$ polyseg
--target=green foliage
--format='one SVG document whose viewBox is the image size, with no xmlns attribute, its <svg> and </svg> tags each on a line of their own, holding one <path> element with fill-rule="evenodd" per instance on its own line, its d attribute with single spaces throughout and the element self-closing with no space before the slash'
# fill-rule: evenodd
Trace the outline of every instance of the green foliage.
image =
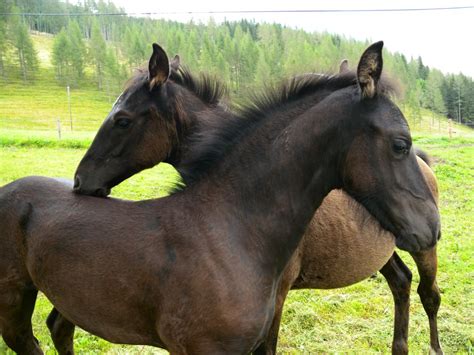
<svg viewBox="0 0 474 355">
<path fill-rule="evenodd" d="M 4 17 L 0 16 L 0 77 L 4 77 L 5 75 L 5 64 L 6 56 L 5 56 L 7 37 L 7 26 L 6 17 Z M 5 1 L 0 3 L 0 12 L 9 12 L 10 10 L 10 5 Z"/>
<path fill-rule="evenodd" d="M 122 43 L 124 50 L 125 57 L 127 58 L 130 67 L 138 67 L 145 59 L 148 47 L 146 46 L 144 41 L 140 40 L 142 35 L 138 27 L 133 25 L 126 27 L 124 40 Z"/>
<path fill-rule="evenodd" d="M 87 54 L 86 48 L 79 25 L 76 21 L 71 21 L 68 26 L 68 30 L 67 30 L 70 42 L 71 48 L 71 62 L 74 73 L 75 80 L 82 78 L 84 73 L 85 65 L 86 54 Z"/>
<path fill-rule="evenodd" d="M 57 75 L 59 79 L 67 78 L 67 82 L 69 82 L 70 76 L 70 58 L 72 54 L 72 47 L 68 36 L 64 28 L 59 33 L 55 38 L 53 46 L 52 61 L 56 69 Z"/>
<path fill-rule="evenodd" d="M 103 81 L 104 69 L 106 58 L 106 43 L 103 37 L 98 23 L 95 17 L 92 22 L 91 35 L 90 45 L 89 50 L 89 57 L 95 68 L 95 76 L 97 84 L 99 89 L 103 89 Z"/>
<path fill-rule="evenodd" d="M 19 14 L 20 10 L 14 6 L 11 12 L 18 14 L 11 16 L 9 36 L 13 45 L 16 49 L 17 53 L 17 59 L 22 75 L 24 82 L 26 82 L 33 79 L 33 75 L 37 68 L 38 64 L 37 52 L 34 47 L 29 34 L 27 25 L 22 20 Z"/>
<path fill-rule="evenodd" d="M 438 281 L 442 296 L 442 301 L 438 320 L 441 343 L 446 354 L 472 353 L 474 326 L 472 322 L 474 265 L 474 243 L 472 231 L 474 227 L 474 138 L 452 138 L 423 135 L 414 137 L 414 143 L 428 152 L 433 158 L 433 168 L 437 176 L 440 189 L 440 209 L 442 220 L 443 236 L 438 245 L 439 266 Z M 307 290 L 291 291 L 287 299 L 281 325 L 278 351 L 285 354 L 342 352 L 340 353 L 389 353 L 393 331 L 393 299 L 387 283 L 382 276 L 378 276 L 346 288 L 333 290 Z M 40 148 L 14 144 L 2 146 L 0 150 L 0 186 L 26 175 L 40 175 L 72 178 L 75 169 L 85 151 L 85 147 L 78 149 L 44 146 Z M 157 167 L 144 171 L 120 184 L 112 193 L 116 197 L 134 199 L 145 199 L 165 195 L 176 177 L 174 170 L 167 164 L 161 164 Z M 427 353 L 429 349 L 428 321 L 416 291 L 419 280 L 415 265 L 408 254 L 401 252 L 400 255 L 414 273 L 411 294 L 409 343 L 411 352 L 416 354 Z M 74 340 L 77 354 L 160 354 L 165 352 L 151 347 L 114 345 L 78 329 Z M 46 354 L 54 354 L 53 346 L 45 320 L 52 306 L 44 296 L 39 295 L 33 320 L 34 332 Z M 11 355 L 4 342 L 0 339 L 0 353 Z M 27 133 L 18 133 L 13 139 L 20 139 Z M 0 132 L 0 142 L 9 131 Z M 91 136 L 76 139 L 91 140 Z M 37 136 L 39 132 L 32 132 L 30 136 Z"/>
</svg>

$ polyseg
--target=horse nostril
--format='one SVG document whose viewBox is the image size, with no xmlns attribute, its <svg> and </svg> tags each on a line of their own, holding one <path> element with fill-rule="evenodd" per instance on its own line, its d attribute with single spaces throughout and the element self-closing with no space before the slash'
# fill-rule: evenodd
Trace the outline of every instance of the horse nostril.
<svg viewBox="0 0 474 355">
<path fill-rule="evenodd" d="M 441 238 L 441 231 L 440 229 L 437 236 L 437 237 L 438 242 Z"/>
<path fill-rule="evenodd" d="M 74 184 L 73 189 L 75 190 L 79 190 L 81 185 L 81 180 L 79 176 L 80 175 L 76 175 L 74 180 Z"/>
</svg>

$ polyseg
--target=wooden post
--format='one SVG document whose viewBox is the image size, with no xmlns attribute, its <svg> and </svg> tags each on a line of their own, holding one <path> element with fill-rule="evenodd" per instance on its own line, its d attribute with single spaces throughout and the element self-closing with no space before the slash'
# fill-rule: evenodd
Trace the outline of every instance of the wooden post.
<svg viewBox="0 0 474 355">
<path fill-rule="evenodd" d="M 61 139 L 61 125 L 60 120 L 58 117 L 56 123 L 57 123 L 58 139 Z"/>
<path fill-rule="evenodd" d="M 449 137 L 451 140 L 452 136 L 452 119 L 448 119 L 448 131 Z"/>
<path fill-rule="evenodd" d="M 72 113 L 71 109 L 70 92 L 70 87 L 68 84 L 67 88 L 68 104 L 69 109 L 70 123 L 70 128 L 72 132 L 73 130 Z"/>
</svg>

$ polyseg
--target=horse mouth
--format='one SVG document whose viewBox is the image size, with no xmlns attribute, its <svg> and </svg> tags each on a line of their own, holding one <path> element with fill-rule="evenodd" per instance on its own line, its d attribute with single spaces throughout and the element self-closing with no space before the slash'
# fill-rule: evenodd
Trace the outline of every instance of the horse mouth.
<svg viewBox="0 0 474 355">
<path fill-rule="evenodd" d="M 111 193 L 111 189 L 106 187 L 95 189 L 88 190 L 81 187 L 76 187 L 72 190 L 77 194 L 90 196 L 97 197 L 106 197 Z"/>
<path fill-rule="evenodd" d="M 89 188 L 83 183 L 83 179 L 77 174 L 75 175 L 74 182 L 73 191 L 78 194 L 91 196 L 98 197 L 106 197 L 110 194 L 111 190 L 111 188 L 107 187 L 93 188 Z"/>
</svg>

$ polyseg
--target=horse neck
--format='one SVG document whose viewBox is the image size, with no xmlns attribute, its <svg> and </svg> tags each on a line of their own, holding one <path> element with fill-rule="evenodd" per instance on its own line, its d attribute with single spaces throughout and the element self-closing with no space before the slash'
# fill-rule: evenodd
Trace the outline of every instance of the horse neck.
<svg viewBox="0 0 474 355">
<path fill-rule="evenodd" d="M 182 167 L 188 164 L 191 159 L 196 159 L 192 153 L 195 143 L 199 139 L 202 134 L 215 130 L 221 120 L 228 118 L 234 115 L 223 106 L 219 105 L 210 105 L 203 102 L 188 92 L 184 93 L 182 91 L 177 95 L 181 95 L 180 102 L 187 102 L 187 107 L 193 107 L 185 110 L 180 107 L 175 109 L 178 116 L 175 118 L 177 135 L 177 141 L 169 157 L 166 162 L 172 165 L 179 172 Z"/>
<path fill-rule="evenodd" d="M 226 218 L 230 218 L 232 227 L 237 225 L 241 233 L 243 246 L 249 253 L 254 254 L 267 266 L 277 272 L 281 272 L 297 246 L 316 209 L 331 190 L 340 186 L 339 176 L 337 167 L 343 156 L 352 132 L 342 130 L 347 112 L 341 113 L 343 105 L 336 108 L 338 114 L 327 114 L 323 104 L 317 105 L 294 117 L 288 116 L 291 112 L 298 111 L 298 102 L 277 113 L 271 113 L 272 117 L 258 126 L 222 160 L 215 172 L 209 174 L 209 178 L 199 182 L 202 191 L 210 201 L 220 201 L 221 205 L 217 206 L 220 215 L 227 210 L 233 211 Z M 208 197 L 212 193 L 220 194 L 220 196 Z"/>
</svg>

